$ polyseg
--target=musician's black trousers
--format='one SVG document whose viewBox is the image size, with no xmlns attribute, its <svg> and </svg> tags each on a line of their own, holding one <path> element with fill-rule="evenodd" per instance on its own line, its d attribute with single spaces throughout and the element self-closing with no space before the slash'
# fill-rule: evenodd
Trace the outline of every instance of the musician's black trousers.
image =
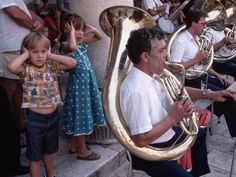
<svg viewBox="0 0 236 177">
<path fill-rule="evenodd" d="M 236 80 L 236 57 L 231 60 L 224 63 L 214 62 L 213 63 L 213 69 L 218 72 L 221 73 L 229 75 L 235 78 L 233 79 Z"/>
<path fill-rule="evenodd" d="M 236 137 L 236 127 L 235 129 L 236 123 L 236 102 L 233 100 L 227 100 L 227 101 L 220 103 L 222 102 L 214 102 L 214 112 L 219 118 L 223 113 L 225 117 L 225 118 L 228 128 L 229 132 L 231 136 L 232 137 Z M 210 109 L 208 110 L 212 109 L 210 108 L 212 106 L 210 106 L 206 109 Z"/>
<path fill-rule="evenodd" d="M 214 102 L 214 114 L 215 114 L 219 117 L 222 115 L 224 115 L 231 137 L 236 137 L 236 128 L 233 126 L 236 126 L 236 118 L 235 120 L 236 114 L 236 103 L 235 101 L 231 99 L 228 99 L 224 102 Z M 223 90 L 227 88 L 226 86 L 222 85 L 218 79 L 211 77 L 208 78 L 208 82 L 206 84 L 206 77 L 199 77 L 199 78 L 191 80 L 185 80 L 185 85 L 188 86 L 197 88 L 201 88 L 201 82 L 202 82 L 207 85 L 207 88 L 212 90 L 215 91 Z M 207 109 L 211 110 L 211 109 L 210 105 Z"/>
<path fill-rule="evenodd" d="M 205 129 L 200 128 L 199 131 L 196 141 L 191 149 L 192 161 L 192 169 L 191 174 L 182 168 L 177 161 L 152 161 L 144 160 L 135 156 L 131 154 L 133 168 L 144 171 L 149 175 L 153 177 L 190 177 L 194 176 L 195 177 L 203 175 L 210 172 L 207 159 L 206 138 L 206 134 Z M 179 136 L 183 130 L 179 127 L 174 127 L 173 129 L 175 130 L 176 134 L 172 139 L 167 142 L 163 143 L 153 144 L 150 146 L 154 146 L 159 148 L 168 147 L 172 145 L 176 140 Z M 181 140 L 185 138 L 185 133 L 179 140 L 178 142 L 183 141 Z"/>
<path fill-rule="evenodd" d="M 203 77 L 199 77 L 195 79 L 186 79 L 185 82 L 185 86 L 188 86 L 196 88 L 201 88 L 201 83 L 204 83 L 202 84 L 207 85 L 207 88 L 215 91 L 223 90 L 227 88 L 227 87 L 222 84 L 219 80 L 215 78 L 210 76 L 208 78 L 205 76 L 201 76 Z"/>
</svg>

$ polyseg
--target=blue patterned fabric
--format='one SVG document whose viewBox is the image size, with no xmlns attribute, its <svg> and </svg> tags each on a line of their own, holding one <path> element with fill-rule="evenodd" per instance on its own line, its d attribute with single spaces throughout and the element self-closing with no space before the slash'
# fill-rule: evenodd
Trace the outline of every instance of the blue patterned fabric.
<svg viewBox="0 0 236 177">
<path fill-rule="evenodd" d="M 67 134 L 76 136 L 83 135 L 88 135 L 92 133 L 94 125 L 104 125 L 105 123 L 104 115 L 102 107 L 101 96 L 97 84 L 94 72 L 90 63 L 87 53 L 87 45 L 81 43 L 78 48 L 70 55 L 77 60 L 77 64 L 75 68 L 69 71 L 69 75 L 68 80 L 65 100 L 63 118 L 63 128 Z"/>
</svg>

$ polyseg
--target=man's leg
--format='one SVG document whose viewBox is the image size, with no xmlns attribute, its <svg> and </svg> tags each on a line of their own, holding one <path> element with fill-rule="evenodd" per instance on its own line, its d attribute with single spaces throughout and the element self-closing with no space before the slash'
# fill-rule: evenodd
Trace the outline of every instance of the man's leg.
<svg viewBox="0 0 236 177">
<path fill-rule="evenodd" d="M 206 139 L 206 133 L 205 129 L 201 128 L 199 128 L 199 132 L 197 136 L 197 138 L 194 144 L 191 148 L 192 165 L 192 169 L 191 174 L 194 176 L 200 176 L 209 173 L 210 171 L 208 164 L 207 154 Z"/>
<path fill-rule="evenodd" d="M 0 84 L 3 86 L 7 93 L 10 103 L 15 111 L 17 118 L 19 129 L 19 130 L 23 130 L 24 113 L 22 107 L 21 109 L 22 100 L 22 96 L 23 92 L 22 85 L 19 80 L 14 79 L 10 79 L 2 77 L 0 77 Z"/>
<path fill-rule="evenodd" d="M 230 75 L 235 78 L 233 79 L 235 80 L 236 78 L 236 58 L 233 59 L 227 62 L 223 63 L 214 62 L 213 65 L 213 69 L 218 72 L 221 73 L 225 74 Z"/>
<path fill-rule="evenodd" d="M 215 102 L 214 105 L 214 111 L 218 117 L 219 116 L 223 114 L 224 114 L 228 128 L 228 129 L 230 133 L 231 137 L 236 137 L 236 127 L 235 129 L 236 122 L 236 118 L 235 120 L 236 114 L 236 102 L 233 100 L 225 100 L 227 101 L 220 103 L 222 102 Z"/>
<path fill-rule="evenodd" d="M 152 161 L 144 160 L 134 156 L 131 154 L 133 164 L 132 164 L 135 169 L 144 171 L 145 172 L 152 177 L 160 176 L 161 177 L 192 177 L 192 175 L 181 167 L 180 164 L 179 165 L 177 161 Z"/>
</svg>

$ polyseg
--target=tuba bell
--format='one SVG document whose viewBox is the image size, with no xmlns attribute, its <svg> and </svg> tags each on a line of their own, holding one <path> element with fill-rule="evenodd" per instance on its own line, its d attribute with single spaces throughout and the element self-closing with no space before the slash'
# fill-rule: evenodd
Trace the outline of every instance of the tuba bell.
<svg viewBox="0 0 236 177">
<path fill-rule="evenodd" d="M 232 41 L 231 42 L 226 44 L 220 48 L 216 53 L 215 51 L 214 57 L 214 61 L 222 63 L 226 62 L 232 59 L 236 56 L 236 25 L 232 25 L 231 27 L 227 27 L 224 29 L 225 35 L 231 37 L 232 39 Z"/>
<path fill-rule="evenodd" d="M 214 53 L 214 61 L 223 63 L 228 61 L 232 59 L 236 56 L 236 35 L 235 31 L 236 19 L 236 2 L 232 0 L 206 0 L 208 1 L 204 1 L 204 2 L 200 8 L 204 9 L 206 11 L 210 11 L 210 13 L 208 13 L 209 17 L 210 18 L 207 18 L 208 23 L 208 27 L 212 27 L 214 30 L 218 31 L 222 31 L 224 30 L 226 36 L 229 36 L 233 38 L 232 42 L 225 45 L 218 51 Z"/>
<path fill-rule="evenodd" d="M 222 1 L 222 3 L 224 6 L 226 10 L 227 16 L 227 18 L 226 23 L 229 24 L 234 24 L 235 26 L 236 22 L 236 0 L 229 0 L 227 1 L 225 0 L 225 2 Z"/>
<path fill-rule="evenodd" d="M 228 18 L 227 17 L 226 9 L 225 8 L 223 4 L 218 0 L 207 0 L 204 5 L 203 8 L 203 10 L 207 12 L 208 17 L 206 17 L 207 25 L 208 27 L 212 27 L 214 29 L 218 31 L 224 30 L 225 26 L 224 19 Z"/>
<path fill-rule="evenodd" d="M 183 155 L 193 144 L 195 141 L 198 130 L 197 123 L 197 118 L 195 113 L 189 118 L 185 118 L 181 125 L 185 131 L 186 128 L 187 135 L 183 142 L 173 147 L 167 149 L 150 147 L 145 147 L 141 148 L 135 145 L 130 136 L 129 128 L 128 127 L 123 116 L 120 106 L 120 87 L 131 66 L 131 62 L 128 57 L 125 47 L 131 31 L 137 29 L 145 27 L 149 27 L 151 28 L 155 26 L 155 22 L 149 14 L 141 9 L 133 7 L 123 6 L 114 6 L 104 10 L 100 15 L 99 20 L 100 25 L 103 31 L 110 37 L 111 41 L 103 86 L 102 94 L 103 106 L 107 123 L 116 138 L 124 147 L 137 156 L 143 159 L 152 160 L 165 160 L 176 159 Z M 163 82 L 169 90 L 176 90 L 176 87 L 182 87 L 181 91 L 175 95 L 179 97 L 184 95 L 188 98 L 188 94 L 181 84 L 169 71 L 165 70 L 162 77 L 156 76 L 160 82 Z M 173 87 L 173 83 L 175 83 Z"/>
<path fill-rule="evenodd" d="M 225 9 L 227 16 L 224 20 L 225 22 L 225 28 L 223 29 L 225 33 L 225 35 L 231 37 L 232 39 L 232 41 L 231 42 L 224 45 L 220 50 L 215 53 L 214 58 L 215 61 L 223 63 L 228 61 L 232 59 L 236 56 L 236 2 L 231 0 L 228 1 L 222 2 L 223 5 Z"/>
</svg>

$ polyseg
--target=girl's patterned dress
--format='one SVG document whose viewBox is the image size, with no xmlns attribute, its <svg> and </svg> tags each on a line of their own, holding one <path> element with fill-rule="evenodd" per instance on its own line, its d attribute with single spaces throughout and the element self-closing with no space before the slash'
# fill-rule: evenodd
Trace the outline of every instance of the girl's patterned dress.
<svg viewBox="0 0 236 177">
<path fill-rule="evenodd" d="M 77 60 L 77 64 L 75 68 L 69 71 L 69 76 L 67 85 L 66 96 L 65 100 L 63 118 L 64 116 L 63 128 L 67 134 L 75 136 L 84 135 L 88 135 L 92 133 L 94 125 L 104 125 L 105 123 L 104 115 L 102 107 L 101 97 L 96 81 L 95 75 L 89 60 L 87 53 L 87 45 L 81 43 L 77 48 L 71 55 L 73 58 Z"/>
</svg>

